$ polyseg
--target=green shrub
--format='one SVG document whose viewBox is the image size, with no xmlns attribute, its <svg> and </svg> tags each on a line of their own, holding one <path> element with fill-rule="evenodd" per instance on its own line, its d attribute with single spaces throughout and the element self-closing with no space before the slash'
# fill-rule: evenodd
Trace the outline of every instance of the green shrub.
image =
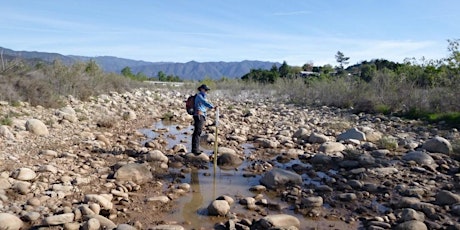
<svg viewBox="0 0 460 230">
<path fill-rule="evenodd" d="M 12 124 L 12 120 L 11 118 L 6 116 L 7 117 L 2 117 L 4 118 L 0 119 L 0 125 L 5 125 L 10 126 Z"/>
<path fill-rule="evenodd" d="M 171 121 L 173 119 L 174 115 L 173 113 L 168 111 L 169 112 L 164 113 L 162 117 L 162 120 Z"/>
<path fill-rule="evenodd" d="M 398 148 L 398 144 L 397 139 L 391 136 L 385 136 L 378 140 L 377 145 L 379 148 L 391 150 L 396 150 Z"/>
</svg>

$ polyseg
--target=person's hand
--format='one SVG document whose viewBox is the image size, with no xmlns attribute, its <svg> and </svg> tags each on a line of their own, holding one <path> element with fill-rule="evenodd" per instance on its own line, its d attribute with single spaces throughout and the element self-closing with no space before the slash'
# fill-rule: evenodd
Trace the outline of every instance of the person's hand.
<svg viewBox="0 0 460 230">
<path fill-rule="evenodd" d="M 217 109 L 218 109 L 219 106 L 214 106 L 215 111 Z"/>
</svg>

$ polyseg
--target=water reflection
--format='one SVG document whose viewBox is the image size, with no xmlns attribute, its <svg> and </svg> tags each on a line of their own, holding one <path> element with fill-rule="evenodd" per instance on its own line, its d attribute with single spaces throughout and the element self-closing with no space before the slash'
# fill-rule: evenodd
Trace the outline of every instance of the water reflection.
<svg viewBox="0 0 460 230">
<path fill-rule="evenodd" d="M 192 168 L 190 178 L 190 183 L 192 192 L 192 196 L 189 202 L 184 203 L 184 208 L 182 208 L 182 216 L 185 221 L 191 224 L 192 227 L 197 228 L 201 226 L 201 222 L 197 219 L 198 213 L 200 209 L 203 204 L 203 194 L 202 196 L 199 180 L 198 168 Z"/>
</svg>

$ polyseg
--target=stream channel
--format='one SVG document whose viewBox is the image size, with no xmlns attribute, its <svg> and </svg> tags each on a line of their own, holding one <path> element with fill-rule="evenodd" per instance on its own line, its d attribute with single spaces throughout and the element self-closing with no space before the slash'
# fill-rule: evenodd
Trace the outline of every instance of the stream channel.
<svg viewBox="0 0 460 230">
<path fill-rule="evenodd" d="M 260 175 L 248 177 L 243 176 L 245 168 L 252 164 L 246 158 L 254 150 L 254 146 L 250 143 L 242 144 L 245 160 L 238 168 L 230 170 L 225 170 L 218 167 L 214 168 L 212 161 L 208 163 L 205 169 L 201 169 L 192 168 L 190 173 L 185 174 L 185 178 L 181 178 L 181 182 L 190 184 L 192 191 L 176 200 L 176 209 L 166 217 L 165 222 L 175 222 L 179 224 L 186 223 L 186 229 L 212 229 L 218 223 L 225 223 L 228 218 L 222 217 L 207 216 L 207 206 L 216 198 L 222 195 L 226 195 L 231 197 L 236 201 L 231 207 L 230 212 L 235 213 L 239 219 L 246 218 L 250 220 L 263 218 L 259 214 L 254 211 L 247 210 L 243 205 L 238 204 L 239 198 L 252 197 L 258 194 L 250 191 L 249 188 L 255 185 L 259 185 Z M 272 192 L 266 190 L 263 194 L 270 204 L 279 204 L 282 210 L 273 210 L 266 208 L 266 214 L 287 214 L 295 216 L 300 220 L 301 225 L 301 229 L 356 229 L 356 225 L 350 225 L 338 220 L 330 220 L 322 218 L 308 218 L 295 212 L 292 205 L 283 201 Z M 154 124 L 152 128 L 139 130 L 148 138 L 143 143 L 150 141 L 162 135 L 167 141 L 167 149 L 171 149 L 178 144 L 184 144 L 187 149 L 191 149 L 191 134 L 193 131 L 193 126 L 179 126 L 175 124 L 164 123 L 161 121 Z M 201 144 L 201 148 L 207 155 L 212 155 L 214 151 L 211 145 Z M 295 163 L 300 163 L 300 160 L 294 160 L 284 164 L 278 163 L 274 167 L 285 168 Z M 306 176 L 304 179 L 304 183 L 316 183 Z M 179 172 L 180 169 L 169 168 L 169 170 Z"/>
</svg>

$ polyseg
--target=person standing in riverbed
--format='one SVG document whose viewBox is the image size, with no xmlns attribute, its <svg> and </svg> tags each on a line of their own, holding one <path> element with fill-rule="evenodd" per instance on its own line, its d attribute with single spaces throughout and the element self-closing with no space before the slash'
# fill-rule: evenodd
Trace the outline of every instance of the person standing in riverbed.
<svg viewBox="0 0 460 230">
<path fill-rule="evenodd" d="M 200 149 L 200 136 L 202 132 L 204 124 L 206 120 L 206 113 L 207 109 L 214 109 L 218 108 L 206 100 L 207 92 L 211 89 L 207 85 L 203 84 L 197 88 L 198 92 L 195 97 L 194 108 L 194 112 L 195 111 L 193 116 L 194 120 L 194 131 L 192 137 L 192 152 L 195 156 L 201 154 Z"/>
</svg>

